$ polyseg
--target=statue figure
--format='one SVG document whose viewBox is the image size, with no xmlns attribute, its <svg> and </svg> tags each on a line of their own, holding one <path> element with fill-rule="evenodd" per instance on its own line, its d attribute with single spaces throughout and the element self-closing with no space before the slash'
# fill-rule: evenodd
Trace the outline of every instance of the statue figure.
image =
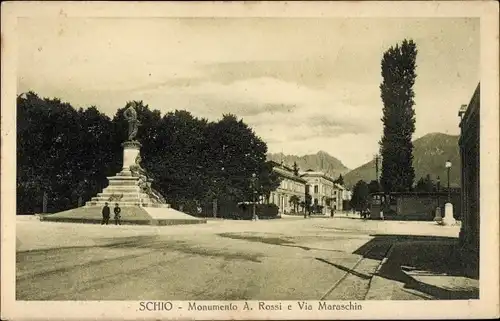
<svg viewBox="0 0 500 321">
<path fill-rule="evenodd" d="M 124 116 L 128 122 L 129 126 L 128 131 L 128 140 L 132 142 L 135 138 L 137 134 L 138 130 L 138 128 L 140 124 L 137 118 L 137 113 L 135 109 L 137 103 L 133 102 L 131 103 L 130 103 L 128 108 L 124 111 Z"/>
<path fill-rule="evenodd" d="M 142 168 L 141 163 L 142 159 L 140 155 L 140 154 L 136 156 L 135 163 L 136 164 L 131 165 L 130 168 L 131 171 L 133 176 L 138 177 L 147 177 L 146 170 Z"/>
<path fill-rule="evenodd" d="M 166 204 L 166 200 L 164 198 L 161 194 L 151 187 L 152 179 L 148 177 L 146 170 L 142 168 L 140 164 L 142 159 L 140 155 L 137 155 L 135 162 L 135 164 L 130 166 L 130 169 L 133 177 L 139 177 L 139 181 L 138 184 L 142 191 L 150 196 L 152 201 L 156 203 Z"/>
</svg>

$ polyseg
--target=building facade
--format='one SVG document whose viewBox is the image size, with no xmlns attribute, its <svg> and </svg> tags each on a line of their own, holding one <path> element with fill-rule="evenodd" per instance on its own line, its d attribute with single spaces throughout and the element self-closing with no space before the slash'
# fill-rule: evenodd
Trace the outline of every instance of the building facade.
<svg viewBox="0 0 500 321">
<path fill-rule="evenodd" d="M 299 212 L 300 208 L 299 204 L 305 200 L 306 184 L 306 180 L 295 174 L 292 169 L 287 167 L 282 164 L 274 163 L 273 171 L 281 178 L 280 186 L 274 191 L 270 193 L 268 202 L 278 206 L 280 214 L 291 214 Z"/>
<path fill-rule="evenodd" d="M 480 84 L 478 84 L 470 102 L 465 108 L 461 108 L 459 113 L 460 121 L 460 135 L 459 142 L 461 162 L 461 223 L 460 240 L 462 244 L 479 253 L 480 233 L 480 115 Z"/>
<path fill-rule="evenodd" d="M 338 184 L 334 183 L 334 179 L 322 172 L 309 170 L 311 171 L 301 172 L 300 175 L 306 181 L 309 188 L 309 193 L 311 196 L 311 205 L 321 208 L 321 213 L 326 215 L 331 213 L 332 209 L 338 211 L 342 209 L 343 192 L 344 188 Z"/>
<path fill-rule="evenodd" d="M 343 206 L 344 200 L 346 196 L 347 192 L 346 188 L 339 184 L 335 183 L 334 186 L 334 195 L 332 201 L 333 210 L 340 211 L 344 210 Z"/>
</svg>

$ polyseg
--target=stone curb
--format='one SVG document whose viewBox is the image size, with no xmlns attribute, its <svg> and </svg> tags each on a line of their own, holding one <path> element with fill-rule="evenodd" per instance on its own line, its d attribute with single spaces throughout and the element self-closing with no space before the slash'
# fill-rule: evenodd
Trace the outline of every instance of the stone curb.
<svg viewBox="0 0 500 321">
<path fill-rule="evenodd" d="M 391 244 L 384 256 L 384 257 L 380 262 L 370 280 L 368 290 L 365 296 L 365 300 L 391 300 L 392 294 L 392 290 L 397 282 L 395 281 L 388 280 L 379 276 L 378 275 L 382 267 L 388 260 L 388 259 L 392 253 L 395 246 L 394 244 Z"/>
</svg>

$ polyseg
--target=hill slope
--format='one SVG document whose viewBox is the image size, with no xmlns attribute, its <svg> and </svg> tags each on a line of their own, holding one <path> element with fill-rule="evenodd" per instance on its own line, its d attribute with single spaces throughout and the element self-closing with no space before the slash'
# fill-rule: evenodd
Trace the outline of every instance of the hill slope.
<svg viewBox="0 0 500 321">
<path fill-rule="evenodd" d="M 432 179 L 435 181 L 437 176 L 440 176 L 441 182 L 441 186 L 446 186 L 447 182 L 447 175 L 445 167 L 445 162 L 449 159 L 453 165 L 450 174 L 450 186 L 455 187 L 460 186 L 460 161 L 458 141 L 459 137 L 440 133 L 430 133 L 414 141 L 414 146 L 413 157 L 414 155 L 413 165 L 415 169 L 415 182 L 421 177 L 430 174 Z M 361 179 L 367 182 L 375 179 L 375 161 L 373 160 L 351 171 L 344 176 L 345 185 L 349 187 L 354 185 L 357 181 Z"/>
<path fill-rule="evenodd" d="M 341 161 L 334 157 L 323 151 L 319 151 L 318 153 L 314 154 L 301 156 L 289 155 L 284 155 L 283 153 L 269 154 L 267 155 L 267 159 L 280 163 L 282 160 L 285 166 L 292 167 L 294 162 L 296 162 L 300 170 L 303 171 L 310 169 L 317 171 L 322 171 L 333 178 L 337 178 L 341 174 L 343 175 L 349 171 L 349 170 Z"/>
</svg>

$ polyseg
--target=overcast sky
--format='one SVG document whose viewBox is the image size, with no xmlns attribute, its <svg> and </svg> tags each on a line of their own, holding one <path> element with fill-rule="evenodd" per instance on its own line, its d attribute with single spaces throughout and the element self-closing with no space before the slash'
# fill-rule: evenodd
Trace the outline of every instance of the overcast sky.
<svg viewBox="0 0 500 321">
<path fill-rule="evenodd" d="M 141 100 L 164 113 L 178 109 L 186 109 L 196 116 L 216 120 L 226 113 L 234 113 L 254 128 L 255 132 L 267 142 L 270 152 L 302 155 L 323 150 L 338 158 L 349 168 L 354 168 L 370 160 L 377 151 L 382 128 L 382 103 L 380 97 L 380 63 L 384 50 L 406 38 L 414 39 L 418 47 L 416 93 L 416 138 L 432 132 L 459 133 L 457 112 L 461 104 L 468 103 L 479 80 L 479 20 L 447 18 L 420 19 L 260 18 L 197 18 L 193 19 L 151 18 L 126 18 L 58 19 L 20 18 L 19 24 L 18 94 L 31 90 L 44 97 L 58 97 L 77 107 L 95 106 L 111 116 L 129 100 Z"/>
</svg>

